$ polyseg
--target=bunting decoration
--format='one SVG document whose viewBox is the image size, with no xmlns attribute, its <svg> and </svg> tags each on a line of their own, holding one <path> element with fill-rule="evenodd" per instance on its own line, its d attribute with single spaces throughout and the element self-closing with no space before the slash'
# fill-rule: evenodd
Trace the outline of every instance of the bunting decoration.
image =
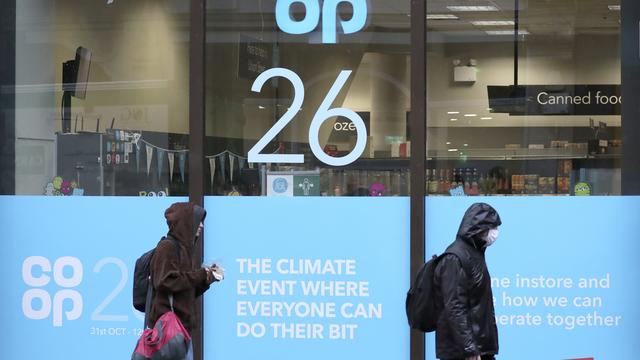
<svg viewBox="0 0 640 360">
<path fill-rule="evenodd" d="M 215 155 L 208 156 L 205 158 L 209 159 L 210 167 L 210 173 L 211 183 L 213 184 L 215 177 L 215 173 L 220 169 L 223 184 L 227 182 L 227 172 L 228 170 L 229 178 L 230 182 L 233 183 L 235 177 L 236 163 L 239 169 L 243 169 L 247 163 L 247 157 L 244 157 L 227 150 L 222 152 Z M 227 170 L 227 159 L 230 167 Z M 216 161 L 219 161 L 218 167 L 216 167 Z"/>
<path fill-rule="evenodd" d="M 157 175 L 159 180 L 161 180 L 165 164 L 168 160 L 169 181 L 173 183 L 173 179 L 176 157 L 177 157 L 181 181 L 185 183 L 186 164 L 187 156 L 190 150 L 178 150 L 166 149 L 152 144 L 143 139 L 140 134 L 135 133 L 133 143 L 135 144 L 136 158 L 136 168 L 139 173 L 140 165 L 140 154 L 144 145 L 147 158 L 147 175 L 151 174 L 151 166 L 155 152 L 157 152 L 156 160 L 157 164 Z M 222 182 L 226 184 L 228 171 L 230 183 L 233 183 L 237 164 L 238 170 L 242 170 L 246 165 L 254 170 L 256 163 L 248 163 L 248 158 L 226 150 L 220 153 L 205 157 L 209 160 L 211 185 L 215 182 L 216 171 L 220 170 L 222 177 Z M 229 168 L 227 168 L 227 157 L 228 159 Z"/>
<path fill-rule="evenodd" d="M 212 187 L 213 185 L 215 176 L 216 166 L 215 157 L 211 157 L 210 159 L 209 157 L 210 171 L 210 180 Z"/>
<path fill-rule="evenodd" d="M 226 158 L 225 156 L 221 156 L 219 157 L 220 161 L 221 169 L 222 180 L 225 185 L 226 183 L 226 170 L 225 172 L 226 166 Z"/>
<path fill-rule="evenodd" d="M 136 173 L 139 174 L 140 162 L 140 157 L 141 147 L 139 141 L 141 136 L 142 135 L 138 133 L 134 133 L 133 138 L 134 139 L 133 143 L 135 144 L 136 150 Z"/>
<path fill-rule="evenodd" d="M 147 175 L 150 175 L 153 158 L 153 153 L 157 151 L 157 156 L 156 160 L 157 164 L 157 170 L 158 181 L 162 180 L 163 173 L 166 162 L 168 162 L 169 168 L 169 176 L 170 182 L 173 182 L 173 178 L 175 166 L 175 158 L 177 153 L 179 157 L 179 160 L 188 153 L 189 150 L 176 150 L 166 149 L 152 144 L 141 138 L 138 134 L 134 134 L 134 143 L 136 147 L 136 166 L 139 172 L 140 160 L 140 154 L 142 146 L 145 147 L 147 158 Z M 182 164 L 181 173 L 183 183 L 184 181 L 184 164 Z M 186 161 L 184 158 L 182 161 Z"/>
<path fill-rule="evenodd" d="M 165 151 L 161 149 L 158 149 L 157 163 L 157 167 L 158 179 L 160 182 L 163 170 L 164 160 Z"/>
<path fill-rule="evenodd" d="M 181 177 L 182 182 L 184 183 L 185 181 L 185 177 L 186 157 L 186 152 L 181 152 L 179 155 L 179 169 Z"/>
<path fill-rule="evenodd" d="M 233 183 L 234 171 L 235 157 L 233 154 L 229 153 L 230 169 L 230 182 Z"/>
<path fill-rule="evenodd" d="M 167 154 L 169 165 L 169 171 L 170 181 L 172 184 L 173 180 L 174 167 L 175 157 L 175 153 L 173 152 L 168 152 Z"/>
<path fill-rule="evenodd" d="M 141 149 L 139 144 L 136 144 L 136 173 L 139 174 L 140 162 L 140 153 Z"/>
<path fill-rule="evenodd" d="M 147 168 L 147 176 L 149 176 L 150 172 L 151 163 L 153 156 L 153 147 L 148 145 L 145 145 L 147 158 L 147 164 L 146 162 Z"/>
</svg>

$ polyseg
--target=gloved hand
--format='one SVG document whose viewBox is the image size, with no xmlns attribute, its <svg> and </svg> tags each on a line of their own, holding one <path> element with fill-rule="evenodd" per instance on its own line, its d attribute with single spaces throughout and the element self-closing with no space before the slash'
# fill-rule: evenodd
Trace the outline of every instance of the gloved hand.
<svg viewBox="0 0 640 360">
<path fill-rule="evenodd" d="M 215 264 L 209 268 L 211 271 L 213 278 L 214 276 L 215 281 L 220 281 L 224 279 L 224 275 L 225 271 L 223 267 L 219 265 Z"/>
</svg>

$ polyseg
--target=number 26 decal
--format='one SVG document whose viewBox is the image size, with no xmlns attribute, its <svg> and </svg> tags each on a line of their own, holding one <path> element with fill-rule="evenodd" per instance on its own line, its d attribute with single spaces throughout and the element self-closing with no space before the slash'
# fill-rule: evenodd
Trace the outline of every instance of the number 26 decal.
<svg viewBox="0 0 640 360">
<path fill-rule="evenodd" d="M 314 155 L 323 163 L 333 166 L 343 166 L 353 163 L 362 155 L 366 146 L 367 132 L 365 124 L 362 118 L 352 110 L 344 108 L 329 108 L 343 88 L 352 72 L 351 70 L 342 70 L 312 119 L 309 130 L 309 144 Z M 274 125 L 248 152 L 248 162 L 259 163 L 304 163 L 304 154 L 260 154 L 263 150 L 276 136 L 292 120 L 302 107 L 305 93 L 304 85 L 300 77 L 291 70 L 283 68 L 272 68 L 262 73 L 255 81 L 251 89 L 254 92 L 260 92 L 265 83 L 271 78 L 282 77 L 290 81 L 294 89 L 294 96 L 292 104 L 287 111 Z M 348 119 L 354 124 L 357 134 L 355 147 L 350 153 L 342 157 L 333 157 L 326 154 L 320 146 L 319 137 L 322 124 L 333 117 L 343 117 Z"/>
</svg>

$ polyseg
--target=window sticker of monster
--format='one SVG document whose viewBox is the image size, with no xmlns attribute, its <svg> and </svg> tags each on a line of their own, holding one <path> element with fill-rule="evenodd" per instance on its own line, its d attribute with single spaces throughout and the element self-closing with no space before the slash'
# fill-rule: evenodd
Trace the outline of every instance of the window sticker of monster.
<svg viewBox="0 0 640 360">
<path fill-rule="evenodd" d="M 58 176 L 45 186 L 45 191 L 44 195 L 51 196 L 67 196 L 72 195 L 77 187 L 77 183 L 74 181 L 65 181 L 62 177 Z"/>
<path fill-rule="evenodd" d="M 47 196 L 54 196 L 55 194 L 54 184 L 51 182 L 45 186 L 45 191 L 44 195 Z"/>
<path fill-rule="evenodd" d="M 370 196 L 384 196 L 386 190 L 385 185 L 379 182 L 374 182 L 376 183 L 371 184 L 370 189 L 369 187 Z"/>
<path fill-rule="evenodd" d="M 61 184 L 60 191 L 63 195 L 67 196 L 71 195 L 73 191 L 76 187 L 76 182 L 64 181 Z"/>
</svg>

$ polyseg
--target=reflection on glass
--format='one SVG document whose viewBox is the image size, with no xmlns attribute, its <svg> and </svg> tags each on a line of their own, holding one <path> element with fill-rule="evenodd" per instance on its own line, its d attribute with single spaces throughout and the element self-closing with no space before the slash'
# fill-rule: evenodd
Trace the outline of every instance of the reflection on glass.
<svg viewBox="0 0 640 360">
<path fill-rule="evenodd" d="M 90 2 L 62 0 L 54 2 L 32 1 L 16 1 L 15 54 L 1 54 L 6 57 L 15 56 L 15 87 L 11 94 L 15 101 L 15 110 L 10 121 L 14 123 L 15 153 L 15 171 L 10 170 L 14 185 L 2 189 L 4 193 L 24 195 L 116 195 L 151 196 L 186 195 L 188 176 L 185 164 L 188 156 L 189 3 L 168 0 L 114 1 Z"/>
<path fill-rule="evenodd" d="M 208 159 L 207 193 L 215 195 L 290 196 L 393 196 L 408 195 L 409 130 L 406 123 L 409 106 L 409 1 L 392 3 L 377 0 L 342 2 L 334 10 L 321 9 L 310 12 L 298 2 L 278 13 L 274 1 L 254 2 L 235 7 L 214 2 L 207 12 L 208 26 L 206 68 L 206 152 Z M 337 34 L 327 33 L 329 27 L 319 25 L 334 18 L 325 11 L 335 15 Z M 293 30 L 292 20 L 305 22 L 304 29 Z M 275 78 L 255 80 L 262 74 L 281 74 Z M 250 158 L 259 152 L 261 159 L 252 163 Z M 348 159 L 350 153 L 357 159 L 352 162 Z"/>
<path fill-rule="evenodd" d="M 428 149 L 426 191 L 432 195 L 450 195 L 452 189 L 467 195 L 621 195 L 621 146 L 620 85 L 619 12 L 601 8 L 601 1 L 587 0 L 576 3 L 519 2 L 518 16 L 514 16 L 516 1 L 495 2 L 492 10 L 442 8 L 442 1 L 428 2 L 428 13 L 442 15 L 428 20 L 427 82 L 428 86 Z M 456 19 L 444 17 L 448 14 L 455 15 Z"/>
</svg>

